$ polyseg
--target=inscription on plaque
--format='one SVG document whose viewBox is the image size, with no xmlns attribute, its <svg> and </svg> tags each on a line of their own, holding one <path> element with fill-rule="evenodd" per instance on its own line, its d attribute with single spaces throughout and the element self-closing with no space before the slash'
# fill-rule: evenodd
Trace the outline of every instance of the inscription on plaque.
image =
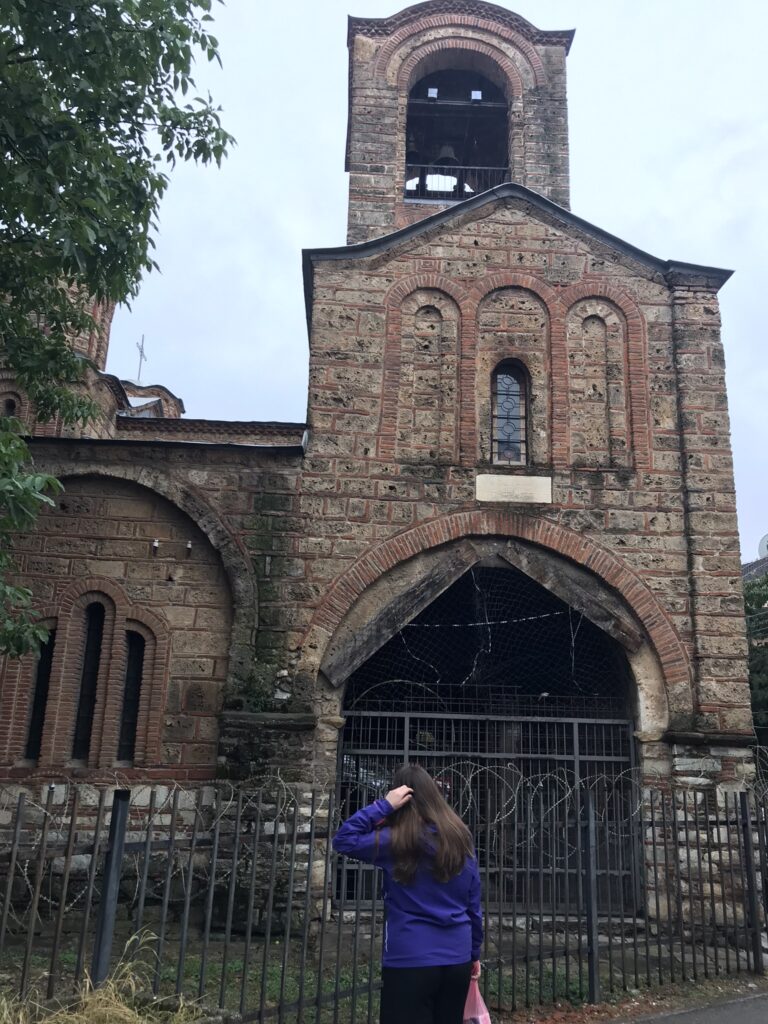
<svg viewBox="0 0 768 1024">
<path fill-rule="evenodd" d="M 476 478 L 476 497 L 477 501 L 520 503 L 552 503 L 552 478 L 548 476 L 520 476 L 489 474 L 479 474 Z"/>
</svg>

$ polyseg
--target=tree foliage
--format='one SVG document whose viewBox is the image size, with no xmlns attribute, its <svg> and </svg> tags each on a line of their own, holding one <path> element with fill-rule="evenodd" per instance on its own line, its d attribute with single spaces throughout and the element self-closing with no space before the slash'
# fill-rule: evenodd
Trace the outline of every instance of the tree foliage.
<svg viewBox="0 0 768 1024">
<path fill-rule="evenodd" d="M 761 746 L 768 746 L 768 574 L 760 579 L 751 581 L 745 584 L 744 590 L 749 646 L 749 679 L 753 712 L 758 740 Z"/>
<path fill-rule="evenodd" d="M 210 33 L 212 0 L 0 0 L 0 333 L 4 360 L 44 421 L 58 414 L 66 423 L 86 420 L 92 405 L 76 387 L 84 372 L 83 360 L 72 350 L 71 339 L 94 331 L 94 303 L 121 303 L 136 295 L 143 274 L 155 267 L 152 252 L 159 203 L 169 183 L 168 172 L 177 159 L 219 164 L 231 142 L 209 97 L 194 97 L 194 59 L 219 60 L 217 39 Z M 0 550 L 8 552 L 11 531 L 31 524 L 54 484 L 33 470 L 16 421 L 0 420 Z M 34 643 L 36 633 L 29 615 L 29 593 L 0 584 L 0 651 L 20 652 Z M 8 555 L 0 556 L 0 580 L 8 579 Z"/>
</svg>

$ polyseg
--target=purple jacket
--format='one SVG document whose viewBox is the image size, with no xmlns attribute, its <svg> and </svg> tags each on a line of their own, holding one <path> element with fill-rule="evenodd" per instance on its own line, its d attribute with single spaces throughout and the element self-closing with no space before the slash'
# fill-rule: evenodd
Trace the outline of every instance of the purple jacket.
<svg viewBox="0 0 768 1024">
<path fill-rule="evenodd" d="M 385 967 L 413 967 L 453 965 L 479 959 L 483 935 L 478 864 L 476 858 L 468 858 L 461 873 L 444 884 L 433 879 L 428 859 L 418 868 L 414 881 L 408 885 L 399 884 L 392 876 L 393 864 L 390 853 L 390 830 L 385 826 L 377 831 L 376 825 L 393 813 L 393 807 L 383 798 L 358 811 L 342 825 L 333 840 L 334 849 L 348 856 L 380 867 L 383 872 L 383 895 L 386 911 L 382 963 Z"/>
</svg>

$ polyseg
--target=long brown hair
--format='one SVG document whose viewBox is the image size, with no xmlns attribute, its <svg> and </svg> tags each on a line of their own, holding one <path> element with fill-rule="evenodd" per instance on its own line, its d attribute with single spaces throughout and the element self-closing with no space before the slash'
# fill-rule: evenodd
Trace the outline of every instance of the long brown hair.
<svg viewBox="0 0 768 1024">
<path fill-rule="evenodd" d="M 396 771 L 393 780 L 393 788 L 405 785 L 414 790 L 411 799 L 388 818 L 387 823 L 390 829 L 392 858 L 394 862 L 393 877 L 402 884 L 411 884 L 419 866 L 428 857 L 433 875 L 437 881 L 446 882 L 460 873 L 468 856 L 473 856 L 474 850 L 469 830 L 454 811 L 449 807 L 434 780 L 420 765 L 406 763 Z"/>
</svg>

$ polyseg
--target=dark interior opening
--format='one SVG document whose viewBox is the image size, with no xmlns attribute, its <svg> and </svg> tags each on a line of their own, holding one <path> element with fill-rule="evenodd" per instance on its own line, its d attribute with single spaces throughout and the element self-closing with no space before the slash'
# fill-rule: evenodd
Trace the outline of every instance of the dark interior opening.
<svg viewBox="0 0 768 1024">
<path fill-rule="evenodd" d="M 89 755 L 96 700 L 105 615 L 105 607 L 96 601 L 86 607 L 86 633 L 80 691 L 72 750 L 72 759 L 87 762 Z"/>
<path fill-rule="evenodd" d="M 634 748 L 629 664 L 620 644 L 580 613 L 515 567 L 477 566 L 464 574 L 354 672 L 348 681 L 344 704 L 345 723 L 339 754 L 339 799 L 347 814 L 388 791 L 395 768 L 405 761 L 423 764 L 470 828 L 490 898 L 504 905 L 533 908 L 546 905 L 550 914 L 573 906 L 579 889 L 580 806 L 585 789 L 593 791 L 599 816 L 612 809 L 622 828 L 600 854 L 599 906 L 636 906 L 636 878 L 631 869 L 638 834 L 628 809 L 634 806 Z M 371 868 L 347 868 L 339 878 L 337 892 L 347 899 L 374 899 L 377 881 Z M 551 859 L 555 841 L 564 845 L 556 865 Z"/>
<path fill-rule="evenodd" d="M 384 645 L 350 677 L 345 696 L 346 711 L 407 711 L 448 714 L 554 717 L 584 716 L 597 719 L 628 718 L 629 667 L 620 645 L 580 613 L 519 570 L 512 568 L 476 567 L 466 573 Z"/>
<path fill-rule="evenodd" d="M 444 198 L 460 200 L 508 180 L 508 109 L 506 99 L 500 88 L 476 71 L 437 71 L 424 77 L 413 87 L 409 95 L 406 134 L 406 198 Z"/>
<path fill-rule="evenodd" d="M 126 634 L 126 670 L 117 757 L 119 761 L 132 762 L 134 759 L 145 651 L 145 640 L 141 634 L 130 629 Z"/>
<path fill-rule="evenodd" d="M 40 755 L 45 716 L 46 712 L 56 634 L 56 630 L 51 630 L 45 642 L 41 645 L 37 668 L 32 706 L 25 753 L 25 759 L 32 761 L 37 761 Z"/>
</svg>

